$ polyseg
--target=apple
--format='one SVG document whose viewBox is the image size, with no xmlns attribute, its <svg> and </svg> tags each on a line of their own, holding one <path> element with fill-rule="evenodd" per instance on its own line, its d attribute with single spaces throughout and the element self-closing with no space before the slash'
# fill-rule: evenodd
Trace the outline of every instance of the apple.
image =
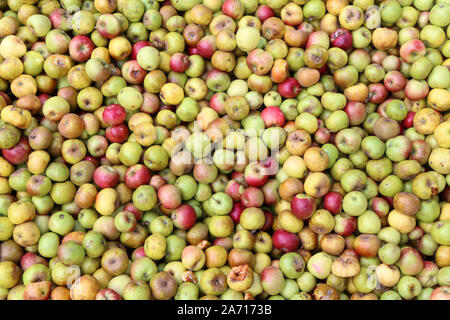
<svg viewBox="0 0 450 320">
<path fill-rule="evenodd" d="M 129 187 L 133 189 L 137 189 L 139 186 L 149 184 L 151 178 L 151 174 L 149 169 L 145 166 L 141 164 L 136 164 L 131 166 L 126 170 L 126 172 L 124 178 L 125 184 Z"/>
<path fill-rule="evenodd" d="M 304 194 L 299 194 L 294 197 L 293 198 L 291 202 L 291 208 L 292 212 L 298 219 L 305 220 L 311 217 L 314 212 L 316 209 L 316 204 L 313 198 L 308 195 Z"/>
<path fill-rule="evenodd" d="M 85 35 L 76 35 L 70 40 L 69 47 L 69 52 L 70 56 L 74 61 L 81 62 L 85 62 L 90 58 L 92 53 L 95 48 L 95 46 L 91 39 Z"/>
<path fill-rule="evenodd" d="M 340 48 L 345 51 L 350 49 L 352 47 L 353 41 L 352 35 L 348 30 L 341 28 L 337 28 L 330 36 L 330 41 L 332 46 Z"/>
<path fill-rule="evenodd" d="M 93 177 L 94 178 L 94 182 L 101 188 L 109 188 L 113 187 L 118 183 L 119 179 L 119 173 L 112 167 L 107 165 L 103 165 L 95 169 Z"/>
<path fill-rule="evenodd" d="M 22 137 L 16 145 L 8 149 L 2 149 L 2 154 L 5 159 L 12 164 L 18 165 L 26 162 L 32 150 L 26 137 Z"/>
<path fill-rule="evenodd" d="M 275 231 L 272 237 L 272 240 L 275 247 L 280 250 L 284 252 L 291 252 L 297 249 L 299 245 L 299 240 L 298 236 L 294 234 L 281 229 L 276 231 Z"/>
<path fill-rule="evenodd" d="M 331 212 L 333 214 L 337 214 L 341 212 L 342 208 L 342 200 L 343 198 L 341 194 L 335 191 L 331 191 L 324 196 L 323 203 L 324 208 Z"/>
</svg>

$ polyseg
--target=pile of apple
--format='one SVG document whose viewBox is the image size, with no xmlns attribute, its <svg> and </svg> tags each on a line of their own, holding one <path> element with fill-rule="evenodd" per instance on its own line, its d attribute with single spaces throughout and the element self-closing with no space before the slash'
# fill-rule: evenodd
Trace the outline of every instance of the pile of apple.
<svg viewBox="0 0 450 320">
<path fill-rule="evenodd" d="M 0 0 L 0 299 L 142 299 L 280 299 L 303 300 L 339 299 L 426 300 L 450 299 L 450 0 L 439 0 L 101 0 Z"/>
</svg>

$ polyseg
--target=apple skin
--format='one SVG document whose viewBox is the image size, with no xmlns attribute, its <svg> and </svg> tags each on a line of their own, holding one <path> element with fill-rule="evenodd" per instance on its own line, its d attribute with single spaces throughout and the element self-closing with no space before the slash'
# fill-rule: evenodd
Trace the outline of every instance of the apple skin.
<svg viewBox="0 0 450 320">
<path fill-rule="evenodd" d="M 176 53 L 171 57 L 170 62 L 170 66 L 171 70 L 175 72 L 182 73 L 186 71 L 188 69 L 189 65 L 189 57 L 186 55 L 182 53 Z"/>
<path fill-rule="evenodd" d="M 314 45 L 318 45 L 324 47 L 329 47 L 330 41 L 328 34 L 324 31 L 320 30 L 316 31 L 315 31 L 310 34 L 309 35 L 307 39 L 306 46 L 304 47 L 308 48 Z"/>
<path fill-rule="evenodd" d="M 356 217 L 350 216 L 340 215 L 336 215 L 335 218 L 335 226 L 334 231 L 338 234 L 344 237 L 350 236 L 350 235 L 354 233 L 357 227 L 357 221 Z"/>
<path fill-rule="evenodd" d="M 241 202 L 244 206 L 248 208 L 251 207 L 260 207 L 264 202 L 264 195 L 262 191 L 258 188 L 254 187 L 247 187 L 243 192 L 241 196 Z"/>
<path fill-rule="evenodd" d="M 235 224 L 239 223 L 240 217 L 242 213 L 242 211 L 246 208 L 239 202 L 235 202 L 231 211 L 229 214 Z"/>
<path fill-rule="evenodd" d="M 276 175 L 278 171 L 279 167 L 279 163 L 278 162 L 273 156 L 270 156 L 266 158 L 260 161 L 260 162 L 265 169 L 264 173 L 270 176 L 271 175 Z"/>
<path fill-rule="evenodd" d="M 333 214 L 337 214 L 341 212 L 342 208 L 342 200 L 343 198 L 341 194 L 335 191 L 331 191 L 324 196 L 323 200 L 323 204 L 324 208 L 331 212 Z"/>
<path fill-rule="evenodd" d="M 103 165 L 99 167 L 94 171 L 94 181 L 99 187 L 104 189 L 107 188 L 112 188 L 117 185 L 117 184 L 119 180 L 119 175 L 118 173 L 113 167 L 105 165 Z"/>
<path fill-rule="evenodd" d="M 94 44 L 90 38 L 84 35 L 77 35 L 71 39 L 69 45 L 69 54 L 72 59 L 77 62 L 86 62 L 91 56 L 92 52 L 95 48 Z"/>
<path fill-rule="evenodd" d="M 258 18 L 262 23 L 269 18 L 275 16 L 273 9 L 266 5 L 261 5 L 257 8 L 256 13 L 256 15 Z"/>
<path fill-rule="evenodd" d="M 234 180 L 229 180 L 226 186 L 225 193 L 229 195 L 232 199 L 234 201 L 239 201 L 243 192 L 244 192 L 244 186 L 243 186 L 236 181 Z"/>
<path fill-rule="evenodd" d="M 121 296 L 115 291 L 111 289 L 103 289 L 99 291 L 96 296 L 96 300 L 123 300 Z"/>
<path fill-rule="evenodd" d="M 222 13 L 234 19 L 240 19 L 244 14 L 244 7 L 240 0 L 225 0 L 222 5 Z"/>
<path fill-rule="evenodd" d="M 32 150 L 30 146 L 26 137 L 22 137 L 16 145 L 8 149 L 2 149 L 2 154 L 5 159 L 12 164 L 17 165 L 19 165 L 25 163 L 28 159 L 29 154 L 33 151 Z"/>
<path fill-rule="evenodd" d="M 310 218 L 314 212 L 316 208 L 316 204 L 313 198 L 307 195 L 303 194 L 298 194 L 292 199 L 291 204 L 291 208 L 292 212 L 298 219 L 305 220 Z"/>
<path fill-rule="evenodd" d="M 189 205 L 185 204 L 181 204 L 176 210 L 172 212 L 171 217 L 175 227 L 176 227 L 183 230 L 187 230 L 191 229 L 194 225 L 196 221 L 196 213 L 193 207 Z"/>
<path fill-rule="evenodd" d="M 125 142 L 128 138 L 129 134 L 129 130 L 127 125 L 123 123 L 120 124 L 108 127 L 105 132 L 107 139 L 111 142 L 121 143 Z"/>
<path fill-rule="evenodd" d="M 42 93 L 38 95 L 38 97 L 41 103 L 41 105 L 45 105 L 44 104 L 51 96 L 49 94 L 45 93 Z M 9 97 L 8 98 L 9 100 Z"/>
<path fill-rule="evenodd" d="M 247 166 L 244 172 L 245 182 L 250 186 L 256 187 L 260 187 L 264 185 L 267 181 L 269 177 L 266 173 L 266 168 L 259 162 L 253 162 L 248 165 Z"/>
<path fill-rule="evenodd" d="M 450 286 L 440 286 L 442 287 L 438 287 L 433 290 L 430 296 L 430 300 L 450 300 Z"/>
<path fill-rule="evenodd" d="M 391 92 L 396 92 L 401 90 L 405 88 L 407 81 L 405 77 L 401 72 L 397 71 L 389 71 L 385 76 L 384 81 L 384 85 L 387 90 Z"/>
<path fill-rule="evenodd" d="M 112 39 L 116 37 L 120 34 L 120 23 L 116 16 L 112 14 L 101 14 L 97 20 L 96 27 L 96 29 L 102 37 L 108 39 Z"/>
<path fill-rule="evenodd" d="M 60 28 L 62 24 L 64 15 L 66 14 L 66 10 L 61 8 L 54 10 L 50 13 L 49 18 L 52 23 L 52 27 L 55 29 Z"/>
<path fill-rule="evenodd" d="M 360 125 L 364 120 L 366 116 L 366 109 L 364 104 L 360 102 L 351 101 L 346 104 L 344 110 L 347 114 L 351 125 Z"/>
<path fill-rule="evenodd" d="M 285 124 L 285 117 L 283 113 L 280 108 L 273 106 L 269 106 L 264 109 L 261 113 L 261 117 L 263 120 L 266 126 L 266 128 L 274 126 L 281 127 Z"/>
<path fill-rule="evenodd" d="M 401 46 L 399 52 L 400 56 L 404 62 L 408 63 L 412 63 L 418 59 L 419 58 L 425 55 L 426 51 L 426 47 L 425 45 L 421 40 L 417 39 L 413 39 L 409 40 Z"/>
<path fill-rule="evenodd" d="M 189 56 L 194 55 L 200 55 L 198 48 L 193 46 L 189 46 L 187 51 L 189 55 Z"/>
<path fill-rule="evenodd" d="M 268 231 L 272 228 L 274 221 L 274 217 L 272 213 L 268 211 L 264 211 L 265 221 L 265 222 L 262 228 L 260 229 L 263 231 Z"/>
<path fill-rule="evenodd" d="M 369 100 L 370 102 L 378 104 L 383 102 L 387 97 L 388 96 L 388 92 L 386 88 L 383 84 L 379 83 L 371 83 L 368 88 L 369 90 L 369 95 L 370 99 Z"/>
<path fill-rule="evenodd" d="M 342 28 L 338 28 L 330 35 L 330 39 L 332 47 L 337 47 L 345 51 L 351 49 L 352 47 L 353 41 L 352 34 L 347 30 Z"/>
<path fill-rule="evenodd" d="M 282 97 L 287 99 L 294 98 L 300 93 L 301 88 L 298 82 L 295 78 L 291 77 L 290 77 L 286 79 L 286 80 L 279 84 L 277 89 L 280 94 Z"/>
<path fill-rule="evenodd" d="M 300 243 L 299 239 L 297 235 L 281 229 L 280 229 L 276 231 L 275 231 L 272 237 L 273 243 L 275 247 L 283 252 L 290 252 L 295 251 L 298 247 Z"/>
<path fill-rule="evenodd" d="M 137 189 L 139 186 L 148 184 L 150 182 L 151 176 L 150 170 L 145 166 L 141 164 L 137 164 L 131 166 L 127 169 L 124 177 L 125 181 L 125 184 L 129 187 L 133 189 Z"/>
<path fill-rule="evenodd" d="M 208 36 L 205 36 L 198 42 L 196 46 L 196 50 L 197 50 L 199 55 L 206 59 L 210 59 L 216 50 L 217 49 L 215 41 L 215 37 L 211 35 L 206 35 Z"/>
<path fill-rule="evenodd" d="M 210 100 L 210 107 L 216 111 L 217 113 L 222 115 L 226 113 L 225 110 L 225 102 L 228 97 L 228 95 L 227 94 L 223 92 L 221 92 L 213 94 Z"/>
<path fill-rule="evenodd" d="M 125 109 L 121 106 L 118 104 L 112 104 L 105 107 L 102 113 L 102 117 L 105 122 L 110 125 L 117 125 L 123 123 L 125 120 L 127 115 Z"/>
<path fill-rule="evenodd" d="M 144 246 L 143 246 L 136 248 L 132 253 L 132 261 L 134 261 L 143 257 L 146 257 L 145 250 Z"/>
</svg>

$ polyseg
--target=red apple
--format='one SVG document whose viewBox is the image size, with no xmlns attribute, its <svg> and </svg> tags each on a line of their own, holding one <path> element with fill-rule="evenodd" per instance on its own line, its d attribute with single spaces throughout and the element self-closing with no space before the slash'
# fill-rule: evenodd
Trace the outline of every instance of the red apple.
<svg viewBox="0 0 450 320">
<path fill-rule="evenodd" d="M 280 230 L 275 231 L 272 237 L 274 247 L 284 252 L 290 252 L 295 251 L 298 247 L 300 243 L 298 236 L 296 234 L 286 231 L 282 229 L 278 229 Z"/>
<path fill-rule="evenodd" d="M 404 93 L 406 97 L 407 98 L 414 101 L 419 100 L 426 98 L 428 94 L 430 89 L 428 85 L 427 81 L 423 80 L 421 81 L 413 79 L 411 79 L 407 81 L 407 82 L 404 89 Z"/>
<path fill-rule="evenodd" d="M 218 113 L 222 115 L 226 113 L 225 110 L 225 101 L 227 100 L 228 96 L 226 93 L 222 92 L 218 92 L 218 93 L 213 94 L 210 100 L 210 107 L 213 109 Z"/>
<path fill-rule="evenodd" d="M 426 47 L 424 43 L 420 40 L 418 39 L 411 39 L 401 45 L 399 52 L 400 56 L 404 62 L 408 63 L 412 63 L 421 57 L 425 55 L 426 51 Z"/>
<path fill-rule="evenodd" d="M 323 127 L 320 127 L 314 134 L 314 139 L 317 143 L 324 144 L 328 143 L 330 140 L 331 133 L 330 132 L 327 128 Z"/>
<path fill-rule="evenodd" d="M 265 166 L 264 166 L 259 162 L 256 161 L 249 164 L 248 164 L 244 172 L 245 182 L 250 186 L 259 187 L 265 184 L 268 179 L 267 171 Z"/>
<path fill-rule="evenodd" d="M 54 29 L 56 29 L 60 28 L 61 24 L 62 24 L 64 15 L 66 14 L 66 10 L 62 8 L 58 8 L 58 9 L 53 10 L 48 17 L 49 17 L 50 20 Z"/>
<path fill-rule="evenodd" d="M 129 130 L 127 125 L 123 123 L 120 124 L 111 126 L 106 129 L 105 134 L 107 138 L 110 142 L 122 143 L 126 141 L 128 138 L 129 134 Z"/>
<path fill-rule="evenodd" d="M 334 232 L 344 237 L 346 237 L 354 233 L 357 227 L 357 220 L 355 217 L 351 216 L 343 215 L 340 214 L 335 216 L 335 223 Z"/>
<path fill-rule="evenodd" d="M 96 168 L 94 172 L 94 176 L 93 176 L 95 184 L 101 188 L 110 188 L 115 187 L 119 180 L 119 175 L 117 171 L 112 167 L 107 165 L 103 165 L 97 168 Z"/>
<path fill-rule="evenodd" d="M 239 223 L 242 212 L 245 208 L 241 203 L 237 202 L 235 202 L 231 211 L 229 214 L 232 219 L 236 224 Z"/>
<path fill-rule="evenodd" d="M 384 85 L 387 90 L 391 92 L 396 92 L 401 90 L 405 88 L 407 81 L 405 77 L 401 72 L 397 71 L 389 71 L 385 76 L 384 81 Z"/>
<path fill-rule="evenodd" d="M 96 300 L 122 300 L 122 297 L 115 291 L 111 289 L 103 289 L 99 291 L 96 296 Z"/>
<path fill-rule="evenodd" d="M 215 37 L 211 35 L 206 35 L 208 36 L 205 36 L 198 42 L 196 47 L 199 55 L 206 59 L 210 59 L 211 58 L 213 54 L 217 49 L 215 41 Z"/>
<path fill-rule="evenodd" d="M 41 105 L 45 105 L 43 104 L 51 97 L 50 95 L 45 93 L 42 93 L 38 95 L 38 97 L 41 103 Z"/>
<path fill-rule="evenodd" d="M 248 186 L 246 182 L 245 181 L 245 176 L 244 172 L 233 171 L 231 175 L 231 179 L 235 180 L 237 182 L 245 187 L 247 187 Z"/>
<path fill-rule="evenodd" d="M 265 221 L 265 222 L 262 228 L 260 229 L 263 231 L 268 231 L 272 228 L 274 221 L 274 217 L 272 213 L 268 211 L 264 211 Z"/>
<path fill-rule="evenodd" d="M 96 26 L 96 30 L 98 31 L 101 36 L 107 39 L 112 39 L 116 37 L 120 34 L 121 30 L 121 27 L 119 19 L 114 15 L 109 13 L 105 13 L 100 15 L 97 20 Z"/>
<path fill-rule="evenodd" d="M 261 113 L 261 117 L 263 120 L 265 124 L 266 128 L 274 126 L 281 127 L 285 124 L 285 117 L 283 113 L 279 107 L 273 106 L 269 106 L 264 109 Z"/>
<path fill-rule="evenodd" d="M 265 168 L 265 174 L 270 176 L 271 175 L 275 175 L 278 173 L 279 165 L 279 164 L 275 157 L 271 156 L 270 156 L 260 161 L 261 165 Z"/>
<path fill-rule="evenodd" d="M 170 60 L 170 67 L 172 71 L 180 73 L 183 73 L 188 69 L 189 65 L 189 57 L 186 55 L 182 53 L 177 53 L 173 54 Z"/>
<path fill-rule="evenodd" d="M 380 197 L 374 197 L 370 202 L 371 209 L 381 218 L 386 216 L 389 213 L 390 209 L 389 204 L 384 198 Z"/>
<path fill-rule="evenodd" d="M 278 85 L 277 89 L 280 94 L 283 98 L 295 98 L 300 92 L 301 88 L 298 82 L 295 78 L 291 77 L 290 77 Z"/>
<path fill-rule="evenodd" d="M 128 60 L 128 61 L 124 63 L 121 69 L 121 72 L 122 76 L 128 83 L 136 85 L 140 84 L 144 81 L 146 74 L 147 76 L 147 71 L 142 68 L 138 63 L 136 60 Z"/>
<path fill-rule="evenodd" d="M 184 230 L 188 230 L 193 227 L 196 221 L 196 213 L 192 206 L 185 204 L 181 204 L 176 210 L 172 212 L 171 217 L 175 227 Z"/>
<path fill-rule="evenodd" d="M 84 35 L 76 35 L 70 40 L 69 47 L 69 52 L 70 56 L 74 61 L 81 62 L 86 62 L 91 56 L 92 51 L 95 49 L 95 45 L 90 38 Z"/>
<path fill-rule="evenodd" d="M 241 198 L 241 196 L 244 191 L 244 187 L 235 180 L 234 181 L 233 179 L 228 181 L 226 186 L 225 189 L 225 193 L 229 195 L 232 199 L 234 201 L 239 201 Z"/>
<path fill-rule="evenodd" d="M 8 149 L 2 149 L 2 154 L 5 159 L 10 163 L 16 165 L 22 164 L 26 162 L 28 159 L 29 154 L 33 151 L 32 150 L 28 142 L 28 139 L 24 136 L 23 136 L 16 145 Z"/>
<path fill-rule="evenodd" d="M 164 184 L 158 191 L 158 198 L 161 203 L 165 208 L 170 209 L 175 209 L 179 207 L 181 205 L 182 201 L 182 197 L 180 189 L 176 186 L 169 184 Z"/>
<path fill-rule="evenodd" d="M 254 187 L 249 187 L 244 190 L 244 191 L 241 196 L 241 203 L 246 207 L 259 207 L 263 205 L 264 201 L 264 195 L 262 191 L 258 188 Z"/>
<path fill-rule="evenodd" d="M 262 23 L 269 18 L 275 16 L 273 9 L 266 5 L 261 5 L 257 8 L 256 12 L 256 16 Z"/>
<path fill-rule="evenodd" d="M 48 300 L 50 295 L 51 291 L 52 282 L 48 281 L 39 281 L 37 282 L 33 282 L 26 285 L 26 288 L 23 294 L 24 301 L 25 300 Z"/>
<path fill-rule="evenodd" d="M 309 219 L 316 209 L 316 204 L 313 198 L 305 194 L 298 194 L 292 199 L 291 204 L 291 209 L 293 214 L 299 219 L 304 220 Z"/>
<path fill-rule="evenodd" d="M 123 123 L 125 120 L 127 115 L 125 110 L 121 105 L 117 104 L 112 104 L 105 107 L 102 114 L 103 121 L 110 125 L 117 125 Z"/>
<path fill-rule="evenodd" d="M 342 200 L 343 198 L 341 194 L 335 191 L 331 191 L 325 195 L 323 199 L 323 207 L 329 211 L 333 214 L 337 214 L 341 212 L 342 208 Z"/>
<path fill-rule="evenodd" d="M 150 182 L 151 176 L 150 170 L 145 166 L 141 164 L 136 164 L 131 166 L 127 169 L 124 177 L 124 181 L 127 186 L 133 189 L 137 189 L 139 186 L 148 184 Z"/>
<path fill-rule="evenodd" d="M 410 110 L 407 114 L 406 118 L 401 123 L 404 128 L 407 129 L 413 126 L 413 121 L 415 114 L 415 112 L 411 111 Z"/>
<path fill-rule="evenodd" d="M 244 7 L 241 1 L 242 0 L 225 0 L 222 5 L 222 13 L 234 19 L 240 19 L 244 14 Z"/>
<path fill-rule="evenodd" d="M 350 121 L 350 124 L 356 126 L 356 125 L 360 125 L 364 120 L 366 116 L 366 109 L 365 105 L 361 102 L 351 101 L 346 104 L 346 105 L 344 110 L 347 114 Z"/>
<path fill-rule="evenodd" d="M 352 47 L 353 41 L 352 34 L 348 30 L 341 28 L 337 28 L 330 36 L 330 41 L 332 46 L 340 48 L 345 51 L 351 49 Z"/>
<path fill-rule="evenodd" d="M 189 55 L 189 56 L 194 55 L 200 55 L 198 50 L 197 47 L 190 46 L 187 51 Z"/>
<path fill-rule="evenodd" d="M 381 241 L 376 235 L 370 234 L 362 234 L 358 236 L 357 236 L 354 241 L 354 248 L 355 250 L 360 256 L 372 258 L 377 256 L 378 251 L 381 245 Z"/>
<path fill-rule="evenodd" d="M 388 96 L 388 92 L 386 88 L 383 84 L 379 83 L 372 83 L 368 85 L 369 93 L 369 100 L 370 102 L 378 104 L 383 102 L 387 97 Z"/>
</svg>

